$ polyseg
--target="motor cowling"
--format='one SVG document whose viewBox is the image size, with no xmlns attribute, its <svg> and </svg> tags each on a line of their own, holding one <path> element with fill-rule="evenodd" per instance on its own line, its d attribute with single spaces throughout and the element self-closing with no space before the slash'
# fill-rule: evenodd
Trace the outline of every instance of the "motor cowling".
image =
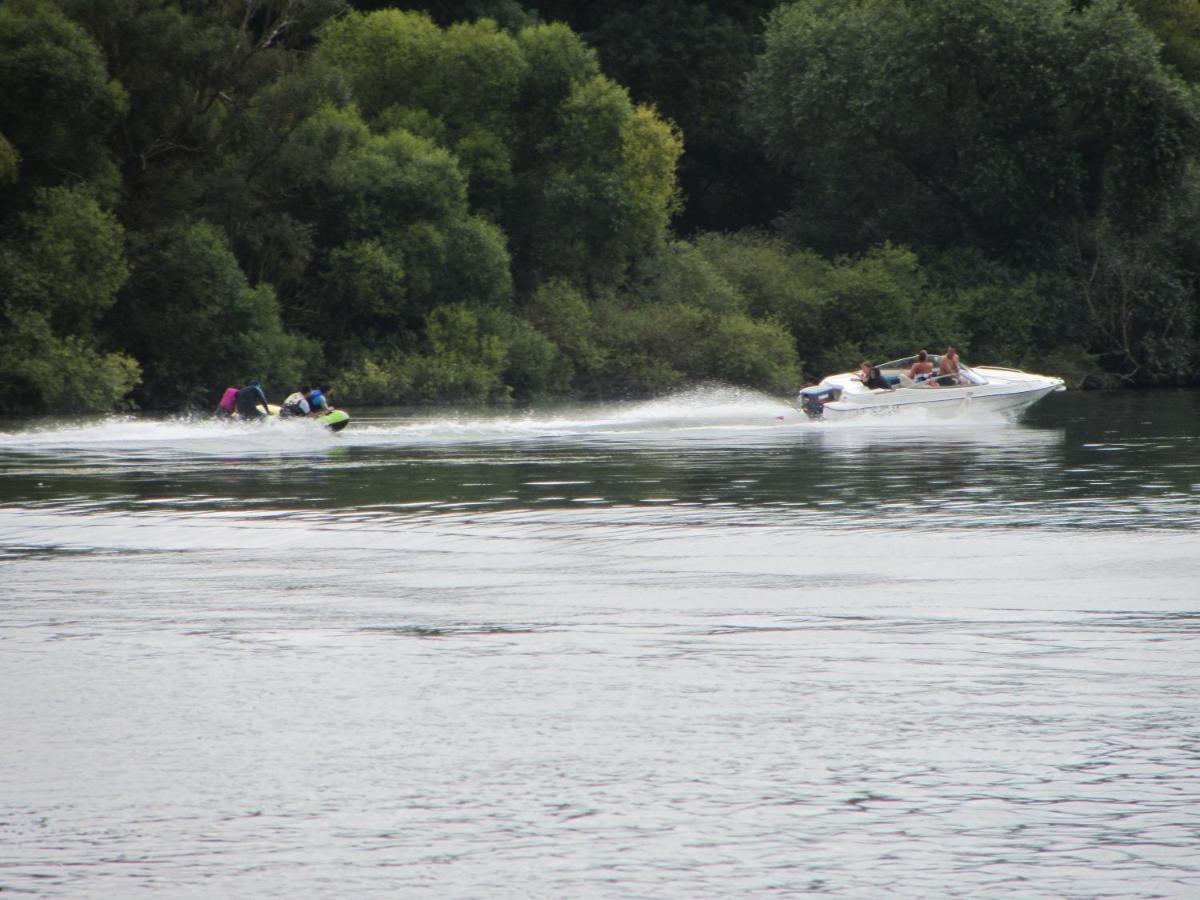
<svg viewBox="0 0 1200 900">
<path fill-rule="evenodd" d="M 817 419 L 822 418 L 825 404 L 840 399 L 842 392 L 842 387 L 833 385 L 819 385 L 805 388 L 800 391 L 798 397 L 801 410 L 811 419 Z"/>
</svg>

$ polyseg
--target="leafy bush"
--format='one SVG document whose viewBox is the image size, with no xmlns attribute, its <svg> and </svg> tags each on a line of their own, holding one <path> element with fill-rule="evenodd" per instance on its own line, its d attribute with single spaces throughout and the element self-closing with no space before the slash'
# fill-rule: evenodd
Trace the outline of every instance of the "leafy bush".
<svg viewBox="0 0 1200 900">
<path fill-rule="evenodd" d="M 276 298 L 268 286 L 249 287 L 221 232 L 207 222 L 182 223 L 133 237 L 133 272 L 114 311 L 116 335 L 144 366 L 146 379 L 141 396 L 150 405 L 173 407 L 210 402 L 223 387 L 257 377 L 270 389 L 292 389 L 320 358 L 316 343 L 283 330 Z"/>
<path fill-rule="evenodd" d="M 0 357 L 0 411 L 9 412 L 33 409 L 78 412 L 106 411 L 117 408 L 140 380 L 141 373 L 137 362 L 124 354 L 101 352 L 92 340 L 78 335 L 56 336 L 45 318 L 35 313 L 24 312 L 9 317 L 2 336 L 9 350 Z"/>
<path fill-rule="evenodd" d="M 400 367 L 394 358 L 377 359 L 370 356 L 365 356 L 356 363 L 341 370 L 337 378 L 337 387 L 340 403 L 347 406 L 362 405 L 393 405 L 401 402 L 410 392 L 408 385 L 400 383 L 399 373 Z"/>
<path fill-rule="evenodd" d="M 102 210 L 87 189 L 51 188 L 34 192 L 34 206 L 22 215 L 0 246 L 0 337 L 6 349 L 0 361 L 0 403 L 6 409 L 104 410 L 117 406 L 141 378 L 138 364 L 126 354 L 102 352 L 96 326 L 111 307 L 128 273 L 123 255 L 124 233 L 114 217 Z"/>
</svg>

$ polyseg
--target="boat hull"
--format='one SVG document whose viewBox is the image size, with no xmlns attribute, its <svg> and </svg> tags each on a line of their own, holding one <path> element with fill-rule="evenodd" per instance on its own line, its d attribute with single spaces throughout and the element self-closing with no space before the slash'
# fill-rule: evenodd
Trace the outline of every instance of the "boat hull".
<svg viewBox="0 0 1200 900">
<path fill-rule="evenodd" d="M 811 418 L 834 420 L 866 416 L 887 415 L 920 410 L 936 417 L 949 417 L 982 413 L 1015 417 L 1048 394 L 1065 389 L 1061 378 L 996 367 L 968 367 L 961 364 L 952 380 L 947 376 L 917 383 L 907 374 L 913 360 L 906 358 L 877 367 L 877 373 L 889 383 L 890 387 L 867 387 L 856 372 L 828 376 L 815 386 L 804 388 L 798 397 L 802 410 Z"/>
<path fill-rule="evenodd" d="M 870 416 L 899 414 L 919 410 L 940 417 L 952 417 L 970 414 L 986 413 L 1016 416 L 1049 394 L 1062 389 L 1061 381 L 1033 387 L 1024 387 L 1014 390 L 989 392 L 954 389 L 953 396 L 929 397 L 930 389 L 914 389 L 910 391 L 895 391 L 895 395 L 920 392 L 920 396 L 903 396 L 859 398 L 848 398 L 825 404 L 822 413 L 822 418 L 833 421 Z"/>
</svg>

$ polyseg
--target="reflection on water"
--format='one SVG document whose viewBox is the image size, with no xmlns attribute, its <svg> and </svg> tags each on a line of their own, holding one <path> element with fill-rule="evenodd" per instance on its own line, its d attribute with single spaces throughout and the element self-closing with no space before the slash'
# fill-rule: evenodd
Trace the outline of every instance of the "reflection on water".
<svg viewBox="0 0 1200 900">
<path fill-rule="evenodd" d="M 1200 540 L 1200 404 L 1193 394 L 1051 396 L 1019 425 L 1000 420 L 810 424 L 783 403 L 755 394 L 710 389 L 655 402 L 506 413 L 364 412 L 339 436 L 303 427 L 240 428 L 207 420 L 79 420 L 0 429 L 0 700 L 6 721 L 0 761 L 0 890 L 92 896 L 151 889 L 167 895 L 717 896 L 820 892 L 849 896 L 1195 896 L 1199 890 L 1197 797 Z"/>
</svg>

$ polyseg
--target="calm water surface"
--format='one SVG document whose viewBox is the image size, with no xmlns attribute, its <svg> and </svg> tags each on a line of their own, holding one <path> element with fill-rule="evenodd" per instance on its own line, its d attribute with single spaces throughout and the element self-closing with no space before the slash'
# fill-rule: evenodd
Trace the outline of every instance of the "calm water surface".
<svg viewBox="0 0 1200 900">
<path fill-rule="evenodd" d="M 714 388 L 652 402 L 501 413 L 362 412 L 340 436 L 292 423 L 237 427 L 205 420 L 87 419 L 0 423 L 0 892 L 68 896 L 730 897 L 823 893 L 840 896 L 1198 897 L 1200 886 L 1200 394 L 1053 395 L 1017 424 L 991 419 L 810 425 L 781 401 Z"/>
</svg>

